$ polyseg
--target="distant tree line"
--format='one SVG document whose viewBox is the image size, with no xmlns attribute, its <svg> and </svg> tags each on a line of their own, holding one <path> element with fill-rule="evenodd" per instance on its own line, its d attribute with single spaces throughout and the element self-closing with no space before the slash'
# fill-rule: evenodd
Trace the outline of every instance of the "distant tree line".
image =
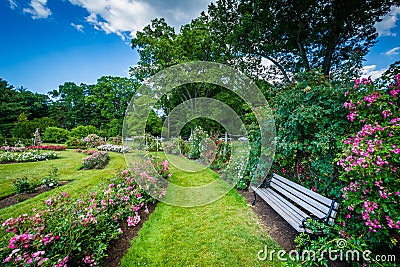
<svg viewBox="0 0 400 267">
<path fill-rule="evenodd" d="M 91 125 L 98 129 L 99 133 L 103 136 L 121 136 L 124 114 L 125 110 L 134 93 L 139 85 L 133 79 L 127 78 L 105 76 L 98 79 L 96 84 L 82 84 L 78 85 L 72 82 L 66 82 L 57 89 L 46 94 L 34 93 L 24 88 L 15 88 L 6 81 L 0 78 L 0 138 L 19 138 L 30 139 L 37 127 L 43 134 L 48 127 L 57 127 L 69 130 L 81 125 Z M 149 130 L 160 131 L 161 127 L 161 122 L 156 115 L 155 126 Z"/>
</svg>

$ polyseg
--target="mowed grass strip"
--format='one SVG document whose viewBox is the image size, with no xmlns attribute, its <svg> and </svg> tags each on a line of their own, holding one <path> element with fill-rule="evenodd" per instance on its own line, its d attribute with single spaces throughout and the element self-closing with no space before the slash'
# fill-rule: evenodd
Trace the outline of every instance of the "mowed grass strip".
<svg viewBox="0 0 400 267">
<path fill-rule="evenodd" d="M 132 241 L 132 246 L 121 261 L 121 267 L 140 266 L 281 266 L 281 262 L 260 261 L 256 255 L 267 246 L 269 250 L 280 248 L 270 237 L 256 215 L 246 201 L 236 190 L 232 189 L 228 194 L 209 204 L 195 207 L 181 207 L 169 205 L 161 202 L 157 205 L 156 209 L 140 231 L 137 238 Z M 210 170 L 201 171 L 196 175 L 178 170 L 171 166 L 173 182 L 184 186 L 202 184 L 206 181 L 213 182 L 218 176 Z"/>
<path fill-rule="evenodd" d="M 97 170 L 80 170 L 82 159 L 88 155 L 78 153 L 74 150 L 60 151 L 60 157 L 54 160 L 24 163 L 6 164 L 0 165 L 0 196 L 4 197 L 14 193 L 14 189 L 12 183 L 16 178 L 26 176 L 35 180 L 40 180 L 47 175 L 52 165 L 56 166 L 59 170 L 59 179 L 72 181 L 65 185 L 43 193 L 37 196 L 12 206 L 0 210 L 0 220 L 4 220 L 11 217 L 16 217 L 25 213 L 31 214 L 33 208 L 40 210 L 44 205 L 44 201 L 52 195 L 56 195 L 61 192 L 67 192 L 72 198 L 79 197 L 88 192 L 100 183 L 104 182 L 107 177 L 113 177 L 118 170 L 127 169 L 124 155 L 119 153 L 109 152 L 110 161 L 106 168 Z"/>
</svg>

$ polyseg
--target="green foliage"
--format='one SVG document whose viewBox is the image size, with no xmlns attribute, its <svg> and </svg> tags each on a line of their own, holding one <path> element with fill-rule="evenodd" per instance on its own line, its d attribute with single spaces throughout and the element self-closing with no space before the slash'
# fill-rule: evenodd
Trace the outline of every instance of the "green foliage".
<svg viewBox="0 0 400 267">
<path fill-rule="evenodd" d="M 107 76 L 103 76 L 97 80 L 97 82 L 91 89 L 89 93 L 85 98 L 85 103 L 95 107 L 97 112 L 98 112 L 106 119 L 110 122 L 114 119 L 116 119 L 121 122 L 128 104 L 132 97 L 136 89 L 137 85 L 133 80 L 128 78 Z"/>
<path fill-rule="evenodd" d="M 117 119 L 112 119 L 107 125 L 107 134 L 106 136 L 110 137 L 121 136 L 122 132 L 122 126 L 123 122 L 121 120 Z M 104 136 L 103 134 L 102 136 Z"/>
<path fill-rule="evenodd" d="M 353 79 L 361 67 L 362 60 L 369 50 L 375 43 L 378 35 L 374 25 L 383 16 L 389 12 L 392 6 L 397 1 L 382 1 L 378 0 L 365 2 L 361 0 L 357 1 L 327 1 L 323 0 L 303 1 L 268 1 L 258 0 L 248 1 L 222 0 L 213 5 L 208 10 L 215 10 L 217 18 L 226 13 L 225 17 L 233 16 L 236 20 L 232 19 L 235 26 L 227 38 L 235 51 L 240 54 L 244 54 L 250 57 L 269 59 L 272 63 L 271 74 L 278 73 L 283 76 L 287 82 L 291 82 L 291 73 L 295 74 L 313 69 L 320 68 L 326 77 L 333 75 L 342 79 Z M 226 21 L 222 20 L 216 25 L 217 29 L 225 28 Z"/>
<path fill-rule="evenodd" d="M 162 123 L 160 118 L 158 117 L 154 111 L 155 110 L 151 110 L 147 119 L 145 130 L 147 134 L 149 134 L 153 136 L 161 136 L 162 127 Z"/>
<path fill-rule="evenodd" d="M 277 143 L 274 171 L 296 181 L 309 188 L 330 196 L 337 197 L 339 193 L 336 186 L 338 173 L 337 167 L 332 163 L 340 149 L 342 144 L 341 140 L 346 131 L 348 124 L 343 107 L 345 96 L 346 86 L 337 82 L 326 80 L 323 75 L 317 72 L 306 72 L 296 76 L 297 83 L 282 87 L 275 91 L 276 95 L 271 104 L 274 108 L 277 132 Z"/>
<path fill-rule="evenodd" d="M 43 141 L 46 142 L 52 142 L 59 143 L 67 141 L 70 135 L 70 132 L 66 129 L 55 127 L 47 127 L 43 135 Z"/>
<path fill-rule="evenodd" d="M 27 117 L 21 114 L 19 117 L 19 121 L 17 122 L 12 130 L 12 135 L 17 138 L 23 138 L 27 139 L 35 137 L 33 135 L 37 128 L 40 132 L 44 132 L 47 127 L 51 127 L 55 125 L 55 123 L 52 119 L 48 117 L 36 118 L 30 121 L 25 119 Z"/>
<path fill-rule="evenodd" d="M 45 117 L 49 115 L 48 110 L 49 98 L 45 95 L 30 92 L 23 88 L 22 87 L 17 89 L 14 88 L 5 81 L 0 78 L 0 108 L 1 112 L 0 121 L 0 134 L 6 137 L 10 137 L 12 129 L 17 121 L 20 114 L 25 114 L 25 118 L 32 120 L 38 118 Z"/>
<path fill-rule="evenodd" d="M 71 138 L 83 138 L 91 134 L 98 134 L 98 129 L 94 126 L 90 125 L 86 125 L 86 126 L 81 125 L 71 129 L 70 134 Z"/>
<path fill-rule="evenodd" d="M 13 185 L 16 193 L 26 193 L 24 192 L 30 193 L 34 192 L 36 187 L 35 183 L 27 178 L 27 176 L 25 176 L 21 178 L 17 178 L 17 179 L 13 181 Z"/>
<path fill-rule="evenodd" d="M 54 90 L 49 93 L 53 98 L 57 99 L 52 108 L 53 115 L 57 115 L 61 119 L 60 124 L 62 125 L 57 125 L 65 128 L 70 129 L 79 125 L 84 124 L 88 124 L 88 115 L 93 116 L 97 115 L 91 107 L 85 103 L 85 97 L 90 91 L 91 87 L 82 83 L 80 86 L 72 82 L 66 82 L 62 85 L 60 85 L 58 90 Z"/>
</svg>

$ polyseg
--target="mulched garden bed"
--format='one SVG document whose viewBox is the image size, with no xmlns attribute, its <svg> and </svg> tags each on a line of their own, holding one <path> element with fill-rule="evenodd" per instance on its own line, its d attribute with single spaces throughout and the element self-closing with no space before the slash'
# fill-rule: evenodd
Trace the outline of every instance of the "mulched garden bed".
<svg viewBox="0 0 400 267">
<path fill-rule="evenodd" d="M 296 250 L 294 240 L 297 234 L 297 232 L 277 213 L 264 201 L 258 197 L 255 205 L 253 208 L 254 211 L 259 217 L 265 226 L 268 228 L 270 236 L 284 249 L 287 251 Z M 254 199 L 254 195 L 252 191 L 247 189 L 248 190 L 237 190 L 247 201 L 251 205 Z M 351 265 L 345 262 L 336 261 L 332 262 L 331 261 L 327 263 L 329 267 L 350 267 Z"/>
<path fill-rule="evenodd" d="M 36 196 L 44 192 L 52 190 L 52 188 L 50 188 L 43 186 L 41 186 L 37 188 L 35 192 L 31 193 L 20 193 L 12 195 L 0 200 L 0 209 L 7 208 L 5 207 L 11 206 Z M 70 182 L 71 181 L 59 181 L 59 186 L 65 185 L 66 184 Z"/>
<path fill-rule="evenodd" d="M 147 205 L 149 213 L 146 213 L 143 208 L 139 212 L 141 218 L 140 223 L 133 227 L 128 227 L 126 221 L 121 221 L 120 226 L 123 232 L 118 239 L 112 241 L 109 246 L 105 253 L 108 255 L 104 260 L 100 267 L 115 267 L 120 266 L 120 262 L 122 258 L 131 246 L 131 240 L 138 236 L 138 232 L 142 227 L 144 222 L 150 217 L 151 213 L 155 210 L 156 204 L 150 203 Z"/>
</svg>

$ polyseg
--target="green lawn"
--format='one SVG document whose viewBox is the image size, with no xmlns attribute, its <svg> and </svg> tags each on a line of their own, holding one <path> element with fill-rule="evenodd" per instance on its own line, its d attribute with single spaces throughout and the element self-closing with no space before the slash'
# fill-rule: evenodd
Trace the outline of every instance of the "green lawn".
<svg viewBox="0 0 400 267">
<path fill-rule="evenodd" d="M 264 262 L 257 259 L 258 252 L 266 246 L 270 249 L 279 249 L 278 245 L 269 237 L 266 230 L 244 198 L 234 189 L 218 200 L 206 205 L 188 208 L 169 205 L 164 203 L 159 203 L 150 218 L 146 221 L 137 238 L 132 241 L 132 246 L 121 262 L 121 266 L 125 267 L 132 266 L 280 266 L 281 262 Z M 201 185 L 215 181 L 218 177 L 215 173 L 208 169 L 196 174 L 184 172 L 171 167 L 173 182 L 182 186 Z M 192 161 L 186 164 L 194 164 Z M 198 198 L 194 194 L 192 198 Z"/>
<path fill-rule="evenodd" d="M 79 170 L 82 160 L 86 155 L 78 153 L 74 150 L 67 150 L 61 151 L 58 159 L 46 161 L 24 163 L 4 164 L 0 164 L 0 198 L 3 198 L 14 193 L 12 182 L 15 178 L 26 176 L 33 179 L 40 179 L 47 175 L 52 165 L 56 166 L 59 170 L 59 176 L 60 180 L 67 180 L 72 181 L 65 185 L 39 195 L 10 207 L 0 210 L 0 220 L 4 220 L 10 217 L 15 217 L 24 213 L 31 213 L 32 209 L 44 207 L 44 200 L 51 196 L 60 192 L 67 192 L 73 197 L 78 197 L 87 192 L 95 186 L 103 181 L 107 177 L 112 177 L 117 170 L 127 169 L 123 154 L 111 152 L 109 152 L 110 157 L 110 161 L 106 168 L 101 170 Z"/>
</svg>

